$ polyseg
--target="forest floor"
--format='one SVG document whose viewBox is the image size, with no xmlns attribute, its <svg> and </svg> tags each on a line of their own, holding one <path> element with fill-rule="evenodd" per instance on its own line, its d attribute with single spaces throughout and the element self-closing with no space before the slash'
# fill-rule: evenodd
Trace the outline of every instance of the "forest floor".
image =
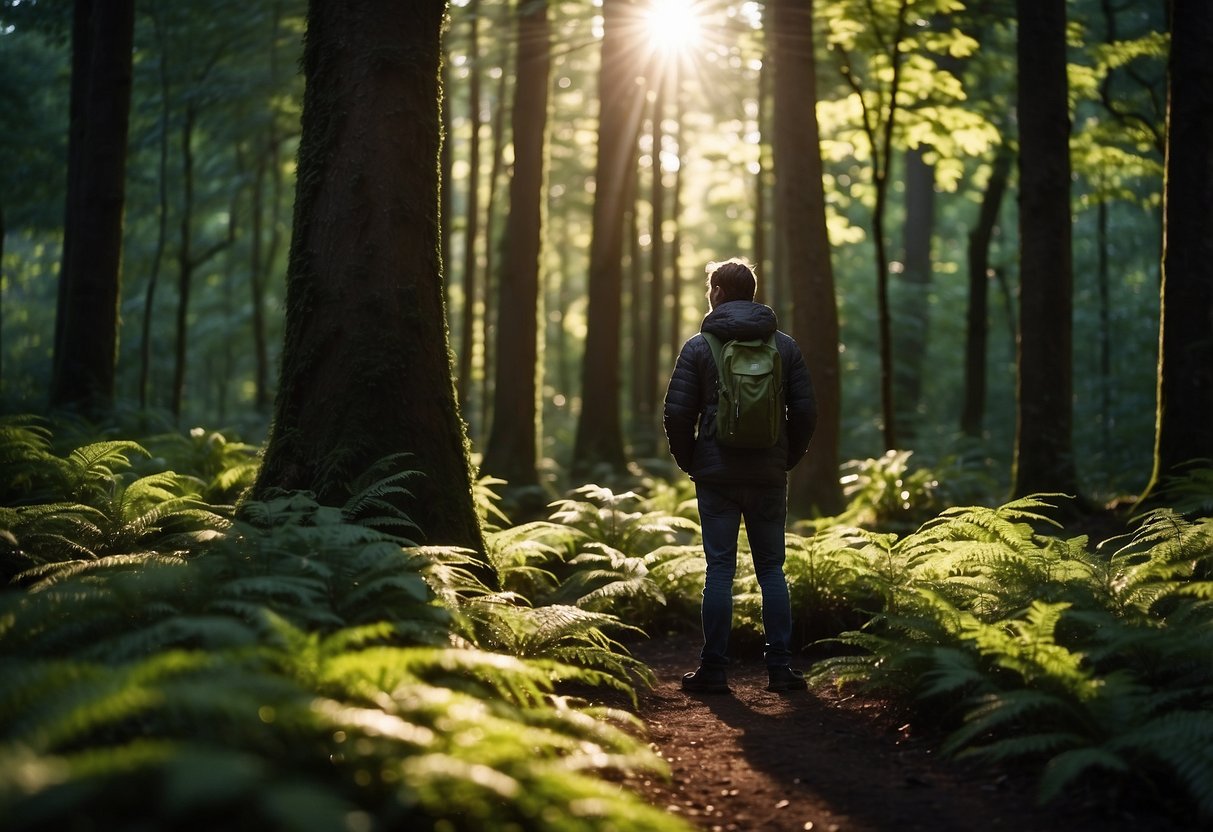
<svg viewBox="0 0 1213 832">
<path fill-rule="evenodd" d="M 918 727 L 904 711 L 885 702 L 824 689 L 775 694 L 765 690 L 766 672 L 759 656 L 730 667 L 730 694 L 685 694 L 679 686 L 683 673 L 694 668 L 699 645 L 695 634 L 662 637 L 629 645 L 634 655 L 652 668 L 659 682 L 652 690 L 640 690 L 638 714 L 648 726 L 649 739 L 671 768 L 672 780 L 635 777 L 628 784 L 654 805 L 679 814 L 699 828 L 716 832 L 881 832 L 885 830 L 931 830 L 940 832 L 1011 829 L 1021 832 L 1101 832 L 1182 830 L 1188 828 L 1146 806 L 1135 806 L 1132 790 L 1124 788 L 1113 795 L 1089 786 L 1046 808 L 1035 805 L 1033 774 L 1023 769 L 996 769 L 939 757 L 940 733 Z"/>
</svg>

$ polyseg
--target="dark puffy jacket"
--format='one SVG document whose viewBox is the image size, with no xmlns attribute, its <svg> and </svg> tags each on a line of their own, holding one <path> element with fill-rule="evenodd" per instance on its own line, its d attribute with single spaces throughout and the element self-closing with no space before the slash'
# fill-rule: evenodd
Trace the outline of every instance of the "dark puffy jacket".
<svg viewBox="0 0 1213 832">
<path fill-rule="evenodd" d="M 718 445 L 715 438 L 715 416 L 718 399 L 717 370 L 708 342 L 699 334 L 684 343 L 667 389 L 662 420 L 674 460 L 694 481 L 775 484 L 786 482 L 786 473 L 803 457 L 814 432 L 818 415 L 811 377 L 797 343 L 789 336 L 777 330 L 776 313 L 765 305 L 747 301 L 733 301 L 718 305 L 705 317 L 700 330 L 718 336 L 722 342 L 735 339 L 765 339 L 776 332 L 776 345 L 780 355 L 785 387 L 786 420 L 778 443 L 770 449 L 741 449 Z"/>
</svg>

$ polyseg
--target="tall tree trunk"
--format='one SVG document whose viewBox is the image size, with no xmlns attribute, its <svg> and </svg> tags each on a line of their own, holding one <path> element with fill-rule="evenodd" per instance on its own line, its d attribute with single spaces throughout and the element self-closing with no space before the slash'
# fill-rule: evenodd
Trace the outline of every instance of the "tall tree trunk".
<svg viewBox="0 0 1213 832">
<path fill-rule="evenodd" d="M 613 471 L 622 471 L 626 464 L 620 413 L 620 351 L 623 233 L 628 182 L 635 174 L 627 169 L 634 158 L 633 150 L 642 115 L 643 97 L 634 77 L 634 60 L 628 40 L 636 6 L 628 0 L 603 0 L 604 31 L 599 86 L 600 107 L 598 153 L 596 169 L 588 289 L 587 330 L 582 374 L 583 384 L 581 408 L 577 426 L 572 466 L 574 477 L 586 476 L 600 467 Z"/>
<path fill-rule="evenodd" d="M 140 366 L 138 387 L 139 405 L 142 410 L 148 408 L 148 392 L 152 351 L 151 342 L 151 327 L 154 316 L 154 302 L 167 242 L 169 214 L 168 175 L 170 95 L 168 72 L 168 46 L 156 6 L 152 6 L 151 15 L 158 51 L 158 78 L 161 92 L 160 131 L 158 146 L 157 187 L 158 198 L 157 217 L 157 237 L 145 293 L 140 350 Z"/>
<path fill-rule="evenodd" d="M 817 395 L 818 423 L 806 460 L 793 471 L 790 483 L 789 508 L 799 514 L 837 514 L 844 505 L 839 481 L 840 405 L 841 390 L 838 345 L 839 326 L 827 228 L 822 163 L 816 114 L 816 82 L 812 6 L 793 0 L 771 0 L 774 59 L 774 166 L 776 173 L 776 230 L 780 243 L 776 252 L 784 252 L 787 260 L 780 268 L 792 276 L 793 336 L 802 346 Z"/>
<path fill-rule="evenodd" d="M 505 241 L 495 236 L 497 196 L 506 131 L 505 119 L 507 91 L 507 80 L 511 73 L 503 70 L 498 81 L 496 96 L 496 108 L 492 121 L 492 151 L 485 211 L 484 298 L 484 310 L 480 318 L 481 332 L 481 343 L 487 345 L 494 342 L 498 315 L 494 299 L 498 293 L 493 280 L 497 270 L 495 258 L 497 245 L 505 246 Z M 483 405 L 482 428 L 486 433 L 491 431 L 493 415 L 492 403 L 499 356 L 496 352 L 485 349 L 481 396 Z"/>
<path fill-rule="evenodd" d="M 443 140 L 440 152 L 440 256 L 444 274 L 443 285 L 444 308 L 448 310 L 452 309 L 451 285 L 450 280 L 453 263 L 451 246 L 453 217 L 453 197 L 454 187 L 453 164 L 454 130 L 451 106 L 443 106 L 441 115 Z M 440 83 L 444 94 L 451 89 L 450 55 L 444 52 L 440 73 Z"/>
<path fill-rule="evenodd" d="M 1099 326 L 1099 409 L 1100 449 L 1105 455 L 1111 451 L 1112 396 L 1111 347 L 1112 335 L 1110 301 L 1109 214 L 1109 202 L 1101 196 L 1097 206 L 1096 225 L 1097 270 Z"/>
<path fill-rule="evenodd" d="M 768 116 L 767 102 L 773 61 L 767 59 L 759 70 L 757 99 L 756 122 L 759 138 L 757 168 L 753 183 L 754 205 L 753 221 L 754 257 L 755 272 L 759 277 L 759 299 L 782 312 L 782 295 L 779 282 L 766 273 L 767 253 L 767 166 L 764 148 L 769 142 L 770 133 L 766 123 Z"/>
<path fill-rule="evenodd" d="M 679 353 L 684 335 L 682 327 L 682 292 L 681 259 L 682 237 L 681 231 L 682 211 L 682 190 L 684 158 L 684 107 L 680 73 L 675 63 L 672 86 L 674 91 L 676 140 L 679 163 L 675 173 L 671 191 L 671 221 L 673 228 L 671 243 L 671 267 L 669 339 L 670 355 L 676 357 Z"/>
<path fill-rule="evenodd" d="M 449 363 L 439 252 L 440 46 L 446 0 L 365 0 L 340 3 L 310 0 L 303 63 L 305 81 L 295 216 L 287 280 L 286 333 L 274 422 L 253 496 L 266 497 L 278 489 L 313 491 L 324 504 L 344 505 L 357 478 L 389 457 L 394 469 L 418 469 L 424 476 L 410 484 L 410 494 L 394 497 L 420 529 L 426 543 L 462 545 L 483 552 L 483 541 L 472 498 L 472 475 Z"/>
<path fill-rule="evenodd" d="M 1072 283 L 1069 138 L 1070 125 L 1067 100 L 1066 17 L 1065 0 L 1018 0 L 1018 110 L 1020 127 L 1020 247 L 1021 271 L 1016 442 L 1012 493 L 1019 496 L 1035 492 L 1063 492 L 1077 495 L 1078 481 L 1072 447 Z"/>
<path fill-rule="evenodd" d="M 650 195 L 650 247 L 647 319 L 646 349 L 638 358 L 636 371 L 641 373 L 642 396 L 637 409 L 638 430 L 633 433 L 637 440 L 636 455 L 651 458 L 657 454 L 659 427 L 656 405 L 662 381 L 660 368 L 663 343 L 661 335 L 666 287 L 664 278 L 666 255 L 664 235 L 666 195 L 663 178 L 661 155 L 664 138 L 664 121 L 666 76 L 659 68 L 652 82 L 656 87 L 652 110 L 651 131 L 652 137 Z"/>
<path fill-rule="evenodd" d="M 929 295 L 932 278 L 931 248 L 935 224 L 935 169 L 925 158 L 925 148 L 920 146 L 905 151 L 905 220 L 903 228 L 904 250 L 904 268 L 900 279 L 899 321 L 894 350 L 899 359 L 896 367 L 894 397 L 898 407 L 899 438 L 903 445 L 911 446 L 917 434 L 922 398 L 923 373 L 930 328 L 930 312 Z"/>
<path fill-rule="evenodd" d="M 504 325 L 496 328 L 497 378 L 494 397 L 492 427 L 482 469 L 519 486 L 537 486 L 539 420 L 538 395 L 542 380 L 540 264 L 542 231 L 550 59 L 550 36 L 546 0 L 521 4 L 517 13 L 517 76 L 513 101 L 514 162 L 501 275 L 499 309 Z"/>
<path fill-rule="evenodd" d="M 263 250 L 265 215 L 264 195 L 267 167 L 276 163 L 276 159 L 268 153 L 256 155 L 251 187 L 249 263 L 250 275 L 249 286 L 250 292 L 252 335 L 255 361 L 254 367 L 255 408 L 259 413 L 264 412 L 268 382 L 268 354 L 266 342 L 266 326 L 263 300 L 272 262 L 265 257 Z M 269 221 L 272 225 L 277 219 L 270 210 Z"/>
<path fill-rule="evenodd" d="M 112 406 L 118 336 L 118 315 L 125 180 L 131 87 L 134 16 L 134 0 L 113 0 L 105 3 L 77 0 L 73 33 L 72 123 L 69 144 L 69 184 L 61 290 L 50 404 L 55 407 L 70 407 L 98 416 Z M 74 76 L 88 66 L 84 79 Z"/>
<path fill-rule="evenodd" d="M 182 208 L 180 220 L 180 235 L 178 247 L 178 298 L 176 314 L 176 332 L 174 354 L 174 371 L 171 392 L 171 412 L 176 419 L 181 417 L 185 385 L 189 339 L 188 334 L 188 312 L 194 266 L 192 246 L 193 202 L 193 186 L 194 172 L 192 142 L 196 115 L 194 102 L 190 101 L 185 108 L 181 134 L 182 170 Z"/>
<path fill-rule="evenodd" d="M 966 327 L 964 386 L 961 430 L 965 435 L 977 438 L 983 433 L 986 390 L 986 366 L 988 329 L 989 251 L 1000 208 L 1008 183 L 1013 156 L 1004 144 L 995 158 L 980 208 L 977 221 L 968 238 L 968 259 L 969 285 Z"/>
<path fill-rule="evenodd" d="M 1213 276 L 1208 265 L 1213 262 L 1213 137 L 1213 6 L 1194 0 L 1173 0 L 1164 196 L 1164 248 L 1162 271 L 1156 431 L 1153 472 L 1142 499 L 1150 496 L 1168 477 L 1183 473 L 1183 464 L 1194 459 L 1213 459 Z"/>
<path fill-rule="evenodd" d="M 259 203 L 263 200 L 261 189 L 267 168 L 270 176 L 270 202 L 266 219 L 254 236 L 254 248 L 263 249 L 263 254 L 252 256 L 251 311 L 254 359 L 254 406 L 258 414 L 268 413 L 270 408 L 270 359 L 269 355 L 266 307 L 267 290 L 274 273 L 281 237 L 279 228 L 283 183 L 280 155 L 283 138 L 279 132 L 276 119 L 272 117 L 264 138 L 264 152 L 258 156 L 256 189 Z M 276 85 L 279 77 L 278 44 L 282 13 L 282 2 L 274 2 L 269 51 L 270 83 Z M 268 239 L 263 245 L 261 236 L 268 224 Z"/>
<path fill-rule="evenodd" d="M 467 9 L 469 21 L 469 57 L 468 104 L 470 128 L 468 150 L 468 178 L 465 217 L 463 272 L 463 300 L 460 345 L 458 357 L 457 391 L 464 416 L 471 422 L 471 402 L 473 355 L 475 349 L 476 313 L 478 294 L 478 251 L 480 208 L 480 154 L 481 100 L 479 40 L 480 0 L 470 0 Z"/>
<path fill-rule="evenodd" d="M 86 107 L 90 102 L 91 56 L 93 47 L 92 25 L 94 0 L 74 0 L 71 36 L 71 63 L 65 209 L 60 278 L 58 282 L 52 369 L 52 389 L 59 374 L 58 363 L 63 353 L 65 328 L 70 287 L 69 278 L 73 274 L 72 259 L 74 235 L 65 234 L 67 229 L 78 222 L 83 215 L 80 203 L 86 145 L 85 132 L 87 125 Z"/>
<path fill-rule="evenodd" d="M 634 193 L 630 193 L 627 202 L 629 206 L 626 219 L 628 229 L 627 242 L 628 251 L 626 264 L 628 328 L 627 341 L 631 346 L 633 356 L 641 356 L 646 350 L 645 338 L 647 333 L 644 324 L 644 298 L 639 235 L 639 217 Z M 625 380 L 630 383 L 630 395 L 626 412 L 628 416 L 624 427 L 629 433 L 633 446 L 638 444 L 639 421 L 636 417 L 644 397 L 645 378 L 643 368 L 633 361 L 630 366 L 631 371 Z"/>
</svg>

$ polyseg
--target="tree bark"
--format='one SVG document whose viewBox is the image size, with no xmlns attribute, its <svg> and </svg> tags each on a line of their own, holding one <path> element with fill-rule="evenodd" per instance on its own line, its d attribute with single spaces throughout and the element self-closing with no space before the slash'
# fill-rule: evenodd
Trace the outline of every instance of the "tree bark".
<svg viewBox="0 0 1213 832">
<path fill-rule="evenodd" d="M 540 270 L 550 63 L 550 36 L 546 0 L 520 4 L 517 14 L 517 76 L 513 100 L 514 168 L 509 187 L 510 202 L 500 280 L 499 312 L 504 325 L 496 327 L 496 382 L 494 392 L 492 427 L 482 469 L 517 486 L 537 486 L 539 420 L 538 395 L 542 380 Z"/>
<path fill-rule="evenodd" d="M 1020 241 L 1021 277 L 1018 352 L 1017 418 L 1013 486 L 1016 497 L 1036 492 L 1060 492 L 1077 495 L 1078 481 L 1072 447 L 1072 282 L 1069 139 L 1070 126 L 1067 100 L 1066 17 L 1065 0 L 1018 0 L 1018 110 L 1020 126 Z"/>
<path fill-rule="evenodd" d="M 903 228 L 904 250 L 904 266 L 899 283 L 899 325 L 895 337 L 895 352 L 900 358 L 896 366 L 894 399 L 898 407 L 899 439 L 903 445 L 912 446 L 917 434 L 922 402 L 923 373 L 930 330 L 930 311 L 929 296 L 932 279 L 931 248 L 935 224 L 935 168 L 925 160 L 925 147 L 909 148 L 905 153 L 905 220 Z"/>
<path fill-rule="evenodd" d="M 170 91 L 168 73 L 168 46 L 157 8 L 153 6 L 150 14 L 154 28 L 158 52 L 158 77 L 161 94 L 160 121 L 160 132 L 158 144 L 157 187 L 158 196 L 157 237 L 145 292 L 140 351 L 140 367 L 138 387 L 140 409 L 147 409 L 152 349 L 151 336 L 155 297 L 167 242 L 169 211 L 168 180 Z"/>
<path fill-rule="evenodd" d="M 768 114 L 767 100 L 772 72 L 772 61 L 767 59 L 759 70 L 756 115 L 755 121 L 759 135 L 757 169 L 753 182 L 754 208 L 753 216 L 754 262 L 755 271 L 759 278 L 759 300 L 782 312 L 782 294 L 779 290 L 779 281 L 770 279 L 773 275 L 768 276 L 766 270 L 767 256 L 767 168 L 764 147 L 769 141 L 770 133 L 767 126 Z"/>
<path fill-rule="evenodd" d="M 484 214 L 486 244 L 484 252 L 484 310 L 480 317 L 481 333 L 481 342 L 486 345 L 493 343 L 499 311 L 493 302 L 499 291 L 494 285 L 494 276 L 497 272 L 496 257 L 498 245 L 504 246 L 506 241 L 495 236 L 496 204 L 506 133 L 505 119 L 507 92 L 507 81 L 511 73 L 503 70 L 498 81 L 495 100 L 496 106 L 491 125 L 492 151 L 487 196 Z M 490 431 L 493 417 L 492 404 L 494 394 L 493 390 L 499 357 L 495 352 L 486 349 L 483 365 L 481 400 L 483 404 L 482 420 L 484 432 Z M 508 61 L 508 54 L 502 61 Z"/>
<path fill-rule="evenodd" d="M 634 433 L 638 443 L 633 452 L 642 457 L 656 456 L 661 429 L 657 415 L 657 402 L 664 380 L 659 369 L 662 365 L 661 356 L 663 351 L 662 328 L 666 290 L 665 282 L 666 252 L 664 236 L 666 192 L 663 179 L 661 152 L 664 141 L 664 121 L 666 76 L 660 67 L 651 81 L 655 86 L 651 125 L 652 147 L 651 153 L 650 208 L 650 245 L 646 349 L 637 364 L 636 371 L 643 369 L 641 384 L 642 395 L 637 411 L 638 428 Z"/>
<path fill-rule="evenodd" d="M 182 173 L 182 203 L 178 252 L 178 291 L 174 353 L 174 371 L 172 384 L 170 410 L 175 418 L 180 418 L 183 403 L 188 349 L 188 313 L 194 265 L 192 247 L 193 202 L 193 183 L 194 171 L 192 144 L 196 115 L 195 106 L 192 101 L 186 105 L 181 133 Z"/>
<path fill-rule="evenodd" d="M 303 61 L 305 81 L 294 228 L 287 276 L 286 333 L 274 423 L 253 495 L 262 499 L 279 489 L 312 491 L 323 504 L 344 505 L 357 478 L 390 457 L 394 470 L 415 469 L 424 476 L 410 484 L 411 495 L 396 497 L 399 507 L 417 524 L 426 543 L 459 545 L 483 552 L 483 541 L 472 498 L 472 476 L 448 356 L 439 250 L 440 46 L 446 0 L 427 0 L 404 4 L 391 0 L 311 0 Z"/>
<path fill-rule="evenodd" d="M 671 241 L 670 286 L 669 295 L 671 299 L 668 336 L 669 340 L 670 355 L 676 357 L 679 352 L 684 334 L 682 330 L 682 288 L 681 259 L 682 237 L 681 232 L 683 167 L 685 163 L 684 149 L 683 99 L 680 74 L 677 65 L 674 65 L 672 86 L 674 91 L 676 137 L 679 162 L 671 189 L 671 221 L 673 228 Z"/>
<path fill-rule="evenodd" d="M 480 208 L 480 112 L 481 106 L 479 60 L 479 30 L 480 0 L 471 0 L 467 8 L 469 23 L 469 59 L 468 104 L 470 128 L 468 150 L 468 178 L 465 217 L 463 272 L 463 300 L 456 384 L 462 411 L 470 422 L 473 358 L 476 339 L 476 306 L 478 294 L 478 251 Z"/>
<path fill-rule="evenodd" d="M 620 413 L 620 349 L 623 235 L 628 181 L 635 173 L 628 171 L 642 114 L 643 96 L 635 74 L 636 58 L 628 31 L 637 7 L 629 0 L 603 0 L 604 32 L 599 86 L 600 108 L 598 154 L 596 168 L 588 289 L 587 329 L 582 375 L 583 385 L 572 465 L 574 478 L 584 477 L 604 468 L 608 473 L 622 471 L 626 465 Z"/>
<path fill-rule="evenodd" d="M 772 22 L 770 33 L 775 53 L 774 102 L 774 168 L 776 175 L 776 230 L 786 262 L 779 268 L 789 274 L 793 311 L 792 335 L 801 344 L 817 395 L 818 423 L 806 460 L 793 470 L 790 482 L 789 508 L 799 514 L 836 514 L 844 507 L 838 474 L 839 461 L 841 384 L 838 351 L 838 319 L 826 219 L 823 171 L 816 114 L 816 82 L 812 6 L 792 0 L 771 0 Z"/>
<path fill-rule="evenodd" d="M 1162 262 L 1161 307 L 1156 430 L 1153 472 L 1142 499 L 1146 499 L 1169 477 L 1183 473 L 1183 464 L 1195 459 L 1213 460 L 1213 274 L 1209 269 L 1213 255 L 1213 137 L 1213 7 L 1198 0 L 1172 0 L 1172 19 L 1164 196 L 1164 252 Z"/>
<path fill-rule="evenodd" d="M 965 366 L 961 430 L 966 436 L 981 437 L 983 430 L 986 390 L 986 365 L 988 334 L 989 250 L 1001 204 L 1007 187 L 1013 156 L 1003 145 L 998 151 L 982 201 L 977 222 L 968 237 L 968 257 L 969 287 L 966 319 Z"/>
<path fill-rule="evenodd" d="M 113 0 L 105 3 L 77 0 L 73 33 L 73 68 L 67 210 L 53 374 L 50 395 L 51 406 L 77 409 L 91 416 L 99 416 L 112 406 L 119 323 L 118 315 L 125 180 L 131 87 L 134 16 L 134 0 Z M 84 78 L 76 75 L 87 67 Z"/>
</svg>

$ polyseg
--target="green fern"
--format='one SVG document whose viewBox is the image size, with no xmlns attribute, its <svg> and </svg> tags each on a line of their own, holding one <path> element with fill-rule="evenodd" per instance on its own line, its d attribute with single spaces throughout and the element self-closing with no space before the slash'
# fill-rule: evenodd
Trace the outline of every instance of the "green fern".
<svg viewBox="0 0 1213 832">
<path fill-rule="evenodd" d="M 197 427 L 184 434 L 175 432 L 155 435 L 142 442 L 151 455 L 150 463 L 163 469 L 194 477 L 204 484 L 200 495 L 209 503 L 234 504 L 252 484 L 260 465 L 257 446 L 234 440 L 220 432 Z"/>
<path fill-rule="evenodd" d="M 597 542 L 588 542 L 578 554 L 566 563 L 572 572 L 553 595 L 554 603 L 572 603 L 587 609 L 598 610 L 609 606 L 617 611 L 626 610 L 636 615 L 640 621 L 649 618 L 648 610 L 653 605 L 663 605 L 666 599 L 655 582 L 650 578 L 644 557 L 630 557 L 621 551 Z"/>
<path fill-rule="evenodd" d="M 0 735 L 0 785 L 0 808 L 10 829 L 32 828 L 35 818 L 67 818 L 87 814 L 95 822 L 124 827 L 147 823 L 152 810 L 158 823 L 198 822 L 310 830 L 357 810 L 380 823 L 430 826 L 457 813 L 466 829 L 488 829 L 511 823 L 534 829 L 681 829 L 680 823 L 601 782 L 600 775 L 619 771 L 664 772 L 663 764 L 635 735 L 635 719 L 555 694 L 556 685 L 620 686 L 646 670 L 603 631 L 624 626 L 612 617 L 575 609 L 536 611 L 535 628 L 518 631 L 532 658 L 436 646 L 402 647 L 398 621 L 318 631 L 295 608 L 314 586 L 307 579 L 286 593 L 278 569 L 322 583 L 336 567 L 313 545 L 344 541 L 358 553 L 385 542 L 321 525 L 300 527 L 304 557 L 284 552 L 283 527 L 237 526 L 222 545 L 177 563 L 133 572 L 101 571 L 90 585 L 63 581 L 0 612 L 0 641 L 9 657 L 0 666 L 0 724 L 22 729 Z M 68 603 L 99 639 L 75 650 L 106 662 L 39 659 L 53 615 Z M 161 623 L 127 630 L 96 612 L 116 608 L 146 610 Z M 338 521 L 305 498 L 257 512 Z M 207 634 L 228 646 L 210 645 L 207 653 L 180 651 L 170 645 Z M 200 606 L 244 611 L 225 631 L 221 615 L 182 615 Z M 292 796 L 306 794 L 305 813 L 287 809 Z M 137 798 L 151 788 L 163 797 L 155 806 Z M 265 609 L 258 601 L 293 613 L 298 623 Z M 11 651 L 23 639 L 32 650 L 26 659 Z M 426 558 L 397 548 L 420 570 Z M 262 580 L 243 572 L 252 565 L 266 566 Z M 123 662 L 144 650 L 150 657 Z M 154 634 L 136 643 L 134 632 Z M 359 561 L 347 553 L 340 564 Z"/>
<path fill-rule="evenodd" d="M 1198 515 L 1207 517 L 1213 514 L 1213 461 L 1206 459 L 1197 459 L 1191 461 L 1184 466 L 1182 474 L 1164 479 L 1158 492 L 1158 498 L 1175 511 L 1184 515 Z"/>
<path fill-rule="evenodd" d="M 584 534 L 586 540 L 609 547 L 634 557 L 641 557 L 658 546 L 676 542 L 680 534 L 692 534 L 698 531 L 698 525 L 687 518 L 665 512 L 648 509 L 642 496 L 632 491 L 617 493 L 603 486 L 588 484 L 573 491 L 582 499 L 567 498 L 552 503 L 551 521 L 576 529 Z"/>
<path fill-rule="evenodd" d="M 537 604 L 550 599 L 560 582 L 553 570 L 571 556 L 582 534 L 576 530 L 556 523 L 536 521 L 505 529 L 488 531 L 485 536 L 487 554 L 503 590 L 517 592 Z"/>
<path fill-rule="evenodd" d="M 68 464 L 53 452 L 51 428 L 40 418 L 27 415 L 0 417 L 0 505 L 10 506 L 64 500 L 68 493 L 71 474 Z"/>
</svg>

